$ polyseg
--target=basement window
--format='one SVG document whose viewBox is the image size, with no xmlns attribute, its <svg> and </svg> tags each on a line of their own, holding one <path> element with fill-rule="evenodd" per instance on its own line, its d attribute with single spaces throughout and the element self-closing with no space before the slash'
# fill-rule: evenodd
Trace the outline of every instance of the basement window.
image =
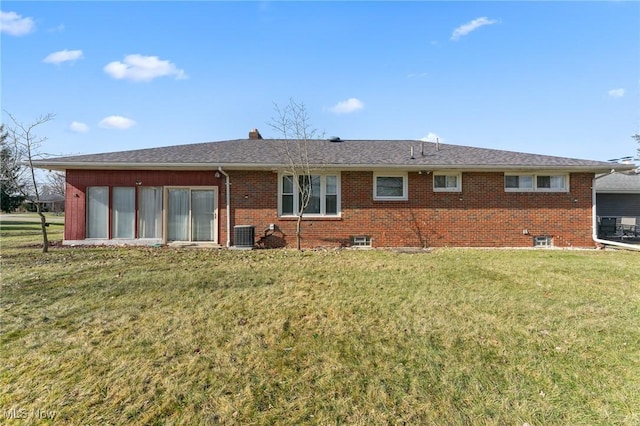
<svg viewBox="0 0 640 426">
<path fill-rule="evenodd" d="M 553 241 L 552 237 L 548 236 L 535 236 L 533 241 L 534 245 L 534 247 L 539 247 L 546 248 L 553 247 Z"/>
<path fill-rule="evenodd" d="M 351 238 L 351 247 L 358 248 L 368 248 L 372 247 L 371 241 L 371 237 L 369 236 L 354 236 L 352 237 Z"/>
</svg>

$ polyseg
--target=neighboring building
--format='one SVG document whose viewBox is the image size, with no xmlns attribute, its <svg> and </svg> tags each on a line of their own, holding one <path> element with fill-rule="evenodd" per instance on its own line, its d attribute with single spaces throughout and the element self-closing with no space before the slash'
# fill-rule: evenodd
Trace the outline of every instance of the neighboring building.
<svg viewBox="0 0 640 426">
<path fill-rule="evenodd" d="M 615 173 L 606 175 L 597 179 L 596 183 L 597 203 L 597 214 L 601 217 L 620 217 L 627 216 L 640 217 L 640 174 L 632 173 Z"/>
<path fill-rule="evenodd" d="M 307 145 L 314 195 L 302 218 L 302 247 L 334 246 L 413 247 L 444 246 L 500 247 L 528 247 L 536 245 L 566 247 L 592 247 L 592 186 L 594 175 L 610 171 L 612 167 L 627 170 L 634 167 L 611 163 L 407 140 L 309 140 Z M 267 234 L 266 246 L 294 246 L 299 196 L 287 171 L 286 140 L 264 139 L 254 130 L 244 139 L 40 160 L 35 165 L 43 168 L 66 171 L 66 207 L 65 244 L 107 244 L 204 243 L 226 245 L 251 245 Z"/>
<path fill-rule="evenodd" d="M 62 213 L 64 212 L 65 198 L 63 195 L 46 194 L 40 196 L 39 202 L 41 206 L 43 212 Z M 23 203 L 28 211 L 36 211 L 35 201 L 32 200 L 36 197 L 29 197 Z"/>
<path fill-rule="evenodd" d="M 632 171 L 624 173 L 616 173 L 600 176 L 596 181 L 596 210 L 600 225 L 599 234 L 603 237 L 635 237 L 640 235 L 640 175 Z"/>
</svg>

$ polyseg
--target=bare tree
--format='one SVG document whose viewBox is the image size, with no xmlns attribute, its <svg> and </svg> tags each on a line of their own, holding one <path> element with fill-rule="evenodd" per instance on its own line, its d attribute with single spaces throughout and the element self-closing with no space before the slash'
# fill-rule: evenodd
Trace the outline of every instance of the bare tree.
<svg viewBox="0 0 640 426">
<path fill-rule="evenodd" d="M 48 252 L 49 243 L 48 239 L 46 218 L 43 213 L 38 183 L 36 177 L 33 161 L 44 156 L 40 151 L 41 145 L 48 139 L 45 137 L 40 137 L 35 134 L 35 129 L 39 126 L 48 122 L 54 119 L 54 115 L 50 113 L 41 116 L 35 119 L 35 121 L 29 124 L 24 124 L 16 119 L 13 115 L 5 111 L 7 115 L 14 124 L 8 128 L 9 139 L 16 153 L 16 157 L 26 164 L 28 176 L 18 176 L 18 179 L 24 179 L 23 194 L 27 200 L 35 204 L 36 210 L 40 218 L 43 242 L 42 247 L 42 253 Z"/>
<path fill-rule="evenodd" d="M 313 192 L 313 179 L 311 173 L 311 167 L 309 159 L 309 141 L 318 137 L 318 130 L 312 127 L 304 104 L 290 99 L 288 104 L 284 107 L 274 104 L 276 116 L 271 119 L 269 126 L 280 134 L 283 139 L 282 150 L 287 160 L 288 164 L 285 171 L 294 189 L 298 195 L 298 204 L 293 206 L 293 213 L 297 216 L 296 233 L 296 248 L 301 251 L 301 224 L 304 213 L 312 198 Z"/>
<path fill-rule="evenodd" d="M 66 185 L 66 177 L 64 172 L 54 171 L 49 171 L 46 176 L 46 179 L 40 189 L 40 196 L 50 204 L 50 211 L 56 213 L 60 213 L 64 211 L 64 204 Z"/>
<path fill-rule="evenodd" d="M 639 145 L 637 149 L 638 158 L 640 161 L 640 133 L 635 133 L 635 134 L 631 136 Z"/>
<path fill-rule="evenodd" d="M 50 194 L 53 195 L 64 196 L 66 187 L 66 175 L 62 172 L 53 171 L 47 174 L 47 182 L 45 186 L 47 187 Z"/>
</svg>

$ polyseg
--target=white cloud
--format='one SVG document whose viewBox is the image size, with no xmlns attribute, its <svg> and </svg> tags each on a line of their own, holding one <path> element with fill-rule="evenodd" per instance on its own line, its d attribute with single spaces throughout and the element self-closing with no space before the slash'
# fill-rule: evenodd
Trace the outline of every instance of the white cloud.
<svg viewBox="0 0 640 426">
<path fill-rule="evenodd" d="M 345 114 L 354 112 L 360 110 L 364 108 L 364 103 L 356 98 L 350 98 L 346 100 L 338 102 L 336 105 L 330 108 L 331 111 L 337 114 Z"/>
<path fill-rule="evenodd" d="M 431 132 L 429 132 L 426 136 L 420 139 L 421 141 L 430 142 L 434 142 L 438 141 L 441 142 L 444 140 L 440 136 L 435 133 Z"/>
<path fill-rule="evenodd" d="M 49 29 L 49 32 L 53 32 L 54 33 L 59 32 L 63 32 L 65 28 L 64 24 L 60 24 L 57 26 Z"/>
<path fill-rule="evenodd" d="M 74 121 L 70 124 L 69 129 L 72 131 L 76 133 L 85 133 L 89 131 L 89 127 L 87 124 L 80 122 Z"/>
<path fill-rule="evenodd" d="M 81 58 L 83 54 L 82 50 L 68 50 L 64 50 L 55 52 L 50 54 L 42 60 L 46 63 L 59 64 L 65 62 L 74 61 Z"/>
<path fill-rule="evenodd" d="M 489 19 L 486 17 L 481 17 L 475 19 L 456 28 L 452 33 L 451 40 L 457 41 L 460 37 L 464 36 L 477 29 L 483 26 L 487 25 L 491 25 L 497 23 L 497 21 Z"/>
<path fill-rule="evenodd" d="M 176 68 L 176 65 L 166 60 L 161 60 L 156 56 L 145 56 L 137 54 L 125 56 L 124 62 L 116 61 L 109 63 L 104 67 L 104 71 L 112 77 L 116 79 L 127 79 L 135 81 L 150 81 L 156 78 L 166 76 L 175 76 L 176 79 L 186 79 L 187 77 L 184 70 Z"/>
<path fill-rule="evenodd" d="M 14 12 L 8 12 L 0 11 L 0 32 L 15 36 L 25 35 L 33 31 L 35 27 L 33 19 L 29 17 L 24 17 Z"/>
<path fill-rule="evenodd" d="M 107 129 L 127 129 L 135 125 L 136 123 L 134 120 L 121 116 L 114 115 L 106 117 L 99 122 L 99 127 Z"/>
<path fill-rule="evenodd" d="M 623 88 L 619 88 L 615 89 L 612 89 L 608 91 L 608 95 L 611 97 L 617 98 L 622 97 L 625 95 L 625 89 Z"/>
</svg>

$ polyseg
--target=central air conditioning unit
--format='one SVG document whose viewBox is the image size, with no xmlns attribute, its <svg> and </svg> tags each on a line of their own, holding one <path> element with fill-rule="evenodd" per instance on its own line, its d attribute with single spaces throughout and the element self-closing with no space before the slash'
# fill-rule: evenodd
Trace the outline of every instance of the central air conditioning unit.
<svg viewBox="0 0 640 426">
<path fill-rule="evenodd" d="M 253 249 L 255 240 L 255 227 L 250 225 L 235 225 L 234 228 L 234 248 L 239 249 Z"/>
</svg>

